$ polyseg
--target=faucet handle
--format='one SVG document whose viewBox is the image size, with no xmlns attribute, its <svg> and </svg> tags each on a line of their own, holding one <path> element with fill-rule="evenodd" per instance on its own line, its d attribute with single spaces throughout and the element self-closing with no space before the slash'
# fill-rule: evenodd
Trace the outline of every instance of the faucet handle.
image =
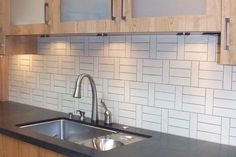
<svg viewBox="0 0 236 157">
<path fill-rule="evenodd" d="M 74 116 L 72 112 L 70 112 L 69 114 L 68 112 L 69 119 L 73 119 Z"/>
<path fill-rule="evenodd" d="M 105 109 L 104 116 L 105 118 L 104 123 L 107 125 L 111 125 L 112 123 L 112 113 L 111 112 L 107 107 L 105 103 L 105 100 L 103 99 L 101 99 L 101 103 Z"/>
<path fill-rule="evenodd" d="M 79 119 L 82 121 L 86 120 L 85 119 L 85 112 L 80 110 L 76 110 L 76 113 L 79 113 Z"/>
</svg>

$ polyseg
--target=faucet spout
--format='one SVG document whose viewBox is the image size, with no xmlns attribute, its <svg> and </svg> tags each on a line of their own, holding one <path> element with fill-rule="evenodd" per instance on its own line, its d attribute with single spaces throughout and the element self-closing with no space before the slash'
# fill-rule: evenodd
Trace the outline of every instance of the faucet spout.
<svg viewBox="0 0 236 157">
<path fill-rule="evenodd" d="M 95 82 L 93 78 L 88 74 L 83 74 L 79 75 L 77 80 L 74 94 L 74 98 L 81 98 L 81 90 L 82 82 L 84 78 L 88 78 L 89 81 L 91 86 L 92 92 L 92 113 L 91 118 L 92 122 L 98 122 L 99 120 L 98 113 L 98 109 L 97 92 Z"/>
</svg>

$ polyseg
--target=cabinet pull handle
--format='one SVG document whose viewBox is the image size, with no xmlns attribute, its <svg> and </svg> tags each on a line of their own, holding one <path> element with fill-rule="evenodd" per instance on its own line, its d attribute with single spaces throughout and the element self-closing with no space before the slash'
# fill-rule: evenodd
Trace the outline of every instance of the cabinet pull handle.
<svg viewBox="0 0 236 157">
<path fill-rule="evenodd" d="M 121 18 L 122 20 L 126 20 L 126 16 L 124 14 L 124 0 L 121 0 Z"/>
<path fill-rule="evenodd" d="M 49 23 L 48 14 L 49 4 L 48 3 L 44 3 L 44 22 L 47 26 Z"/>
<path fill-rule="evenodd" d="M 228 50 L 230 49 L 229 40 L 229 36 L 230 22 L 230 18 L 225 18 L 225 50 L 229 51 Z"/>
<path fill-rule="evenodd" d="M 111 20 L 114 21 L 116 20 L 116 17 L 114 15 L 114 0 L 111 0 Z"/>
</svg>

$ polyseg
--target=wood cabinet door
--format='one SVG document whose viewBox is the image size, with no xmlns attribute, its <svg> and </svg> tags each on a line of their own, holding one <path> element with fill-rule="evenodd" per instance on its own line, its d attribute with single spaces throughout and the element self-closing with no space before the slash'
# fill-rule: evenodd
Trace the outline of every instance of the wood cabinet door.
<svg viewBox="0 0 236 157">
<path fill-rule="evenodd" d="M 234 0 L 222 0 L 222 24 L 221 43 L 221 47 L 220 58 L 219 60 L 220 64 L 225 64 L 236 65 L 236 1 Z"/>
<path fill-rule="evenodd" d="M 118 10 L 119 0 L 96 0 L 92 1 L 80 0 L 53 0 L 53 24 L 51 28 L 51 34 L 60 34 L 83 33 L 99 33 L 114 32 L 118 32 L 119 21 L 118 14 Z"/>
<path fill-rule="evenodd" d="M 3 145 L 3 137 L 4 136 L 0 135 L 0 157 L 5 157 L 3 156 L 4 154 L 4 153 L 3 150 L 4 152 Z"/>
<path fill-rule="evenodd" d="M 187 0 L 169 0 L 165 1 L 161 0 L 145 0 L 147 1 L 139 0 L 121 0 L 121 20 L 122 18 L 121 27 L 121 31 L 124 32 L 186 32 L 221 32 L 221 0 L 195 0 L 191 1 Z"/>
<path fill-rule="evenodd" d="M 0 101 L 7 101 L 8 99 L 8 57 L 6 56 L 0 56 Z"/>
<path fill-rule="evenodd" d="M 6 30 L 6 35 L 22 35 L 47 34 L 49 33 L 50 17 L 50 11 L 52 3 L 51 0 L 25 0 L 21 1 L 17 0 L 4 0 L 4 11 L 6 14 L 5 24 Z"/>
<path fill-rule="evenodd" d="M 30 144 L 26 143 L 10 137 L 2 135 L 0 135 L 0 157 L 67 157 L 63 155 L 46 149 Z"/>
<path fill-rule="evenodd" d="M 4 54 L 4 44 L 3 29 L 3 25 L 4 21 L 3 23 L 4 18 L 2 17 L 4 17 L 3 8 L 3 0 L 0 0 L 0 55 L 3 54 Z"/>
</svg>

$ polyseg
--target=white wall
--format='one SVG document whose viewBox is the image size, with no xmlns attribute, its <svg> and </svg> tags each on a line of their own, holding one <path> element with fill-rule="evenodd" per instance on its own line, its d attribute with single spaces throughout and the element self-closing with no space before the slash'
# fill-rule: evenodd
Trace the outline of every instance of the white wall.
<svg viewBox="0 0 236 157">
<path fill-rule="evenodd" d="M 75 85 L 76 75 L 83 73 L 88 73 L 92 75 L 96 81 L 99 98 L 105 98 L 107 104 L 112 111 L 114 121 L 125 124 L 168 133 L 225 144 L 236 145 L 236 67 L 217 65 L 215 61 L 218 48 L 217 43 L 219 38 L 212 36 L 190 35 L 192 36 L 158 35 L 134 35 L 99 37 L 86 36 L 82 37 L 61 37 L 39 38 L 39 51 L 41 55 L 18 55 L 10 57 L 9 76 L 10 100 L 61 111 L 66 112 L 73 111 L 79 109 L 86 111 L 86 115 L 90 116 L 91 104 L 91 94 L 89 85 L 86 82 L 83 88 L 83 98 L 79 100 L 72 97 Z M 104 111 L 100 106 L 100 113 Z"/>
</svg>

